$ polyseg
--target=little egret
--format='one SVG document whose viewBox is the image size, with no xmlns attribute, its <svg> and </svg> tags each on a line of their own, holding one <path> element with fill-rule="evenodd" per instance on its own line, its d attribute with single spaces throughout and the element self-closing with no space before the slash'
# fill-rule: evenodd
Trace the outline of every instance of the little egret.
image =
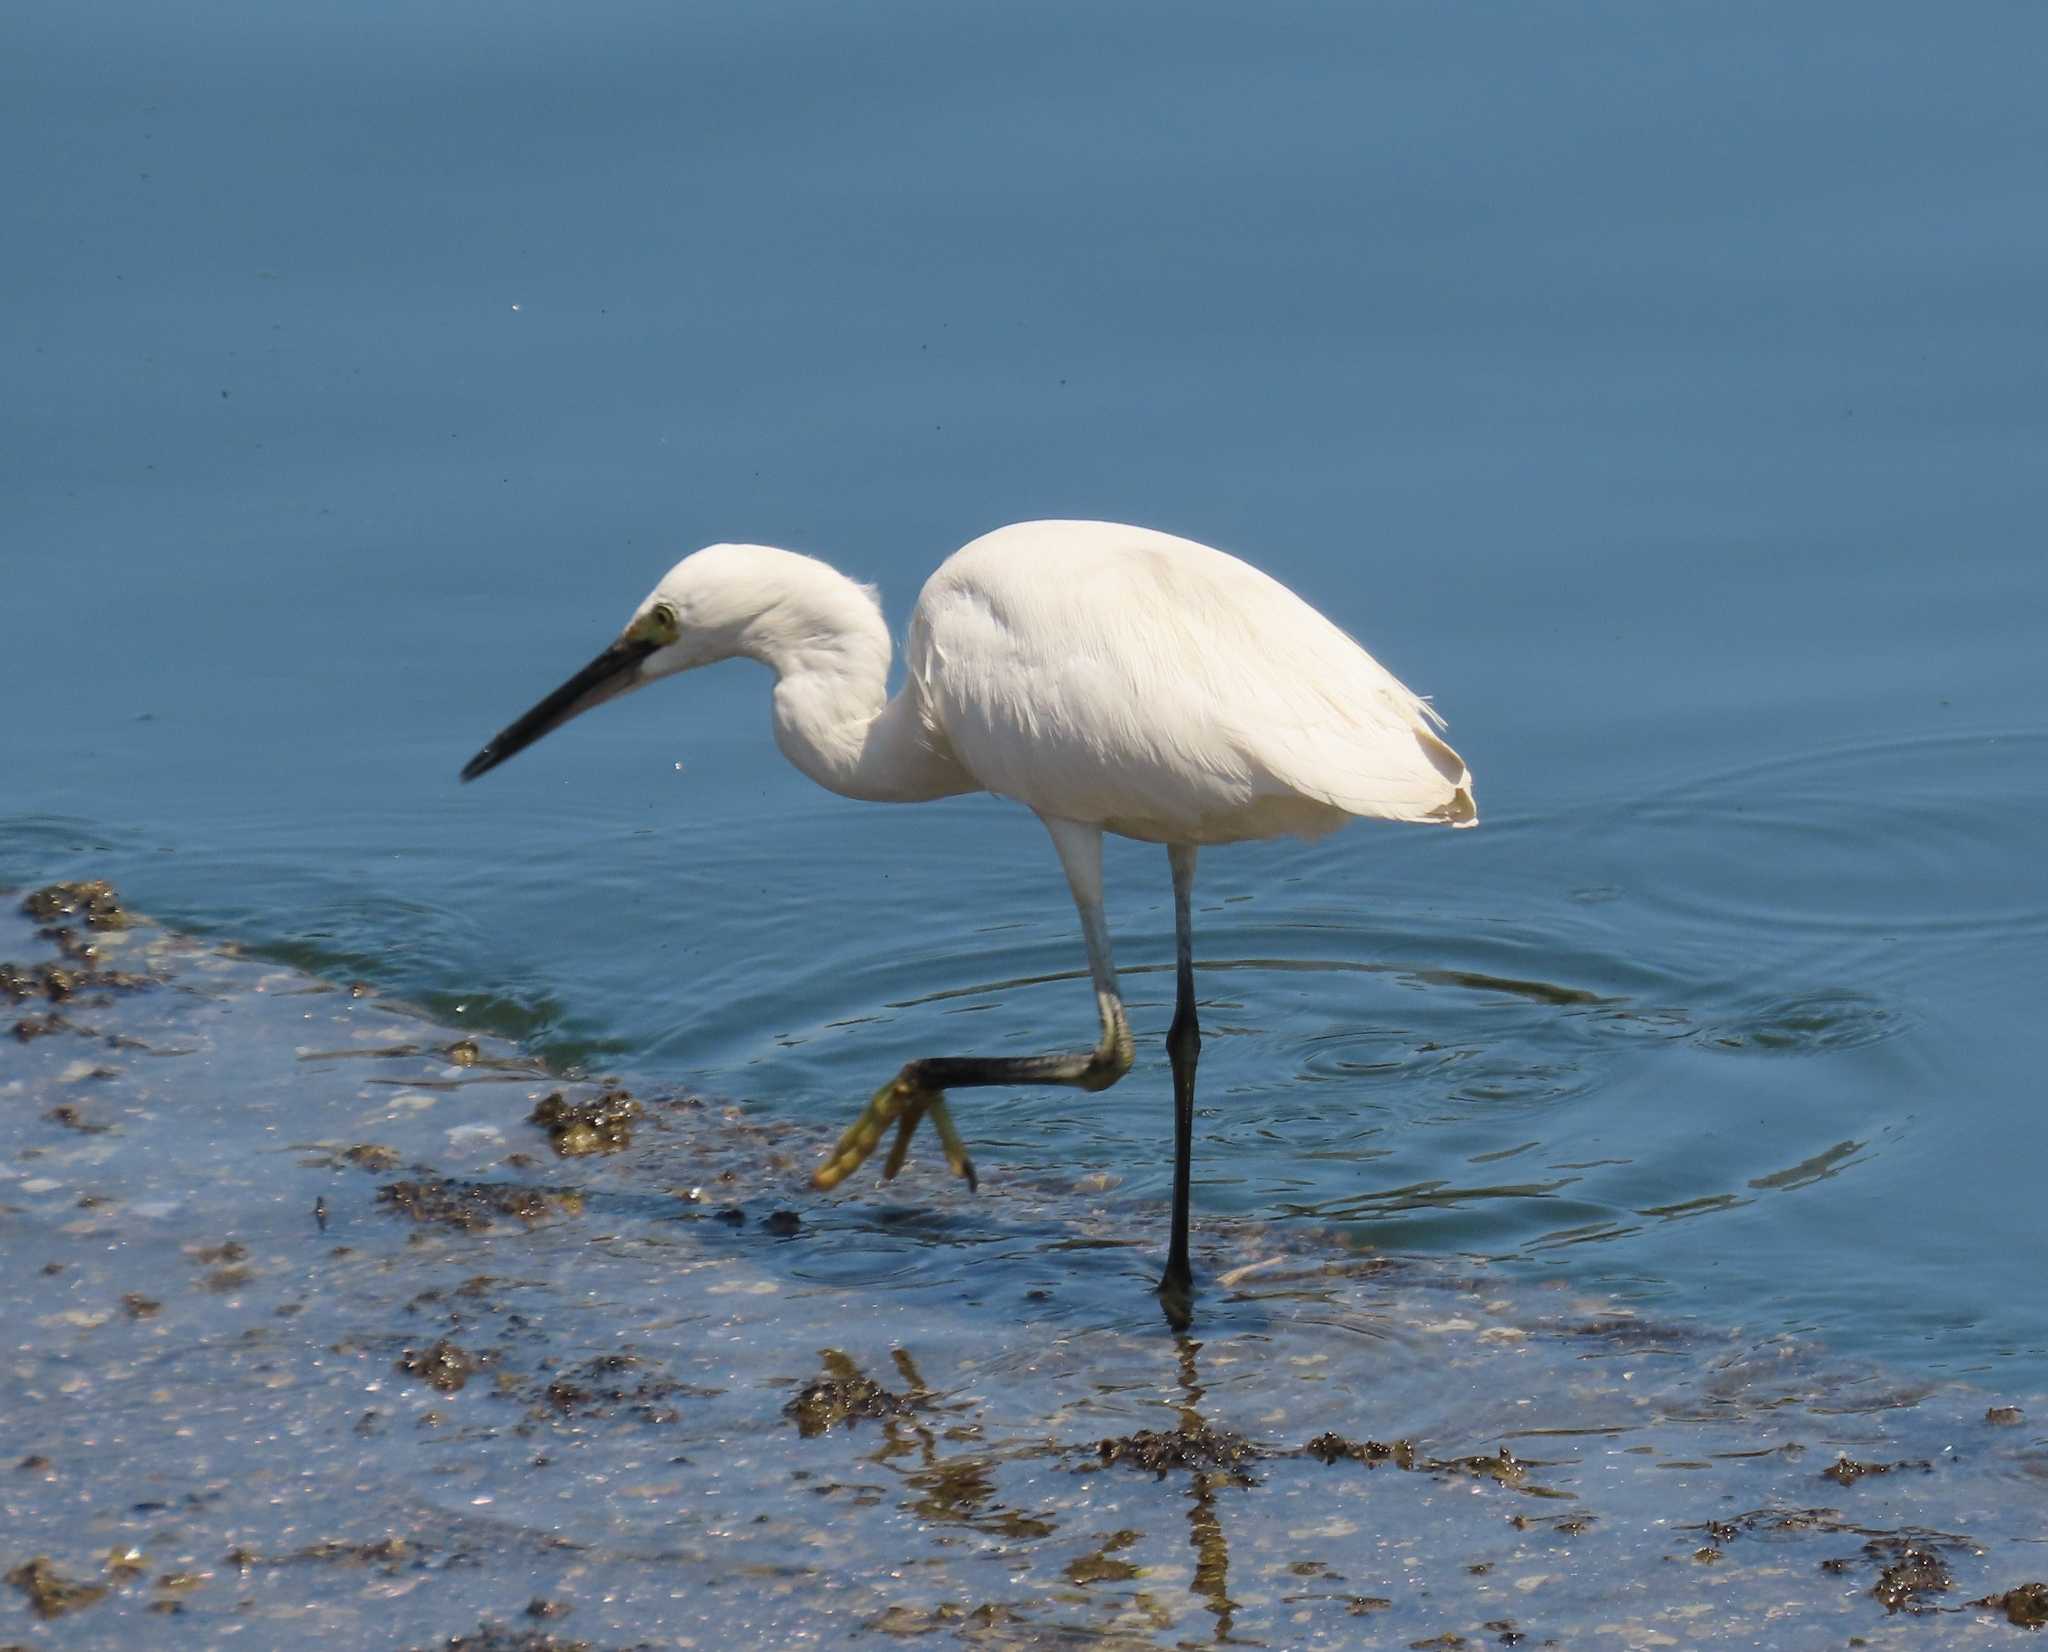
<svg viewBox="0 0 2048 1652">
<path fill-rule="evenodd" d="M 1103 912 L 1102 837 L 1105 831 L 1166 846 L 1175 898 L 1177 1001 L 1167 1040 L 1174 1088 L 1175 1151 L 1170 1250 L 1160 1290 L 1172 1318 L 1191 1293 L 1188 1241 L 1190 1156 L 1199 1036 L 1193 981 L 1191 899 L 1197 847 L 1288 834 L 1318 836 L 1355 817 L 1469 827 L 1477 818 L 1467 766 L 1436 733 L 1443 719 L 1326 618 L 1274 579 L 1224 552 L 1149 529 L 1086 521 L 1041 521 L 1000 528 L 955 551 L 926 582 L 908 626 L 904 685 L 888 695 L 892 643 L 876 594 L 815 559 L 762 545 L 714 544 L 680 560 L 643 601 L 622 634 L 589 665 L 489 741 L 461 772 L 471 781 L 577 715 L 659 678 L 741 656 L 772 668 L 775 742 L 797 768 L 827 789 L 860 800 L 915 802 L 982 790 L 1021 802 L 1050 832 L 1079 913 L 1101 1024 L 1092 1050 L 1021 1057 L 929 1057 L 912 1061 L 878 1091 L 812 1180 L 820 1190 L 837 1186 L 897 1127 L 884 1178 L 897 1173 L 919 1121 L 929 1116 L 951 1168 L 974 1186 L 974 1170 L 946 1107 L 945 1091 L 968 1086 L 1056 1084 L 1097 1092 L 1125 1075 L 1134 1053 Z"/>
</svg>

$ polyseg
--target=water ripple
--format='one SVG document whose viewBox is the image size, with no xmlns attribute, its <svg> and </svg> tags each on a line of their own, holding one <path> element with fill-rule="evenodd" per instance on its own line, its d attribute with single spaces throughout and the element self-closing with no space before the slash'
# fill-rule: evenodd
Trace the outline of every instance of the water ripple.
<svg viewBox="0 0 2048 1652">
<path fill-rule="evenodd" d="M 1768 1055 L 1814 1055 L 1853 1049 L 1898 1036 L 1908 1030 L 1912 1021 L 1902 1010 L 1865 993 L 1839 989 L 1782 998 L 1698 1026 L 1688 1034 L 1690 1041 L 1705 1049 Z"/>
<path fill-rule="evenodd" d="M 1611 812 L 1590 835 L 1607 877 L 1641 901 L 1718 930 L 1839 936 L 1967 938 L 1978 944 L 1997 937 L 2048 934 L 2048 885 L 2040 856 L 2014 849 L 2048 839 L 2048 732 L 1927 736 L 1785 757 L 1693 777 Z"/>
</svg>

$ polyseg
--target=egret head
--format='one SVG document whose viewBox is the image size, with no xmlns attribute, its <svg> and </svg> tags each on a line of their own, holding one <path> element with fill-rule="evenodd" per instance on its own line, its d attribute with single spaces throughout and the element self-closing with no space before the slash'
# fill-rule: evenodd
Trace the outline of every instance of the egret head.
<svg viewBox="0 0 2048 1652">
<path fill-rule="evenodd" d="M 463 781 L 475 779 L 582 713 L 657 679 L 747 652 L 746 627 L 760 614 L 760 593 L 748 578 L 743 547 L 717 545 L 697 552 L 677 563 L 640 605 L 618 638 L 585 667 L 492 738 L 461 771 Z"/>
</svg>

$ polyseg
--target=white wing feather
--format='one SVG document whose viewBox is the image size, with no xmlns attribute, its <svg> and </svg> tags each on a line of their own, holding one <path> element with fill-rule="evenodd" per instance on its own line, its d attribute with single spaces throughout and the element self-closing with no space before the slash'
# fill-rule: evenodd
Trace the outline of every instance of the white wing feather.
<svg viewBox="0 0 2048 1652">
<path fill-rule="evenodd" d="M 1146 838 L 1199 842 L 1329 829 L 1348 815 L 1466 825 L 1477 820 L 1466 765 L 1434 732 L 1443 719 L 1332 623 L 1272 578 L 1221 551 L 1153 531 L 1092 522 L 1021 523 L 975 540 L 940 566 L 921 595 L 908 644 L 909 663 L 935 730 L 984 785 L 1041 811 Z"/>
</svg>

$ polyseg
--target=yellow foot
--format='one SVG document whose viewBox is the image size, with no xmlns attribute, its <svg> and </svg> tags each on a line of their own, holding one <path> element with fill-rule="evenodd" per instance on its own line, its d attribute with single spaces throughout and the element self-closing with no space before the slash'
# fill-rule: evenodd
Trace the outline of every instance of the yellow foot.
<svg viewBox="0 0 2048 1652">
<path fill-rule="evenodd" d="M 813 1174 L 812 1185 L 823 1192 L 835 1187 L 870 1157 L 891 1125 L 897 1125 L 898 1135 L 882 1171 L 885 1181 L 899 1173 L 918 1125 L 929 1113 L 950 1168 L 974 1189 L 978 1185 L 974 1168 L 951 1118 L 942 1092 L 927 1089 L 900 1075 L 877 1092 L 859 1118 L 842 1136 L 832 1155 Z"/>
<path fill-rule="evenodd" d="M 928 1108 L 928 1112 L 950 1169 L 967 1183 L 971 1192 L 978 1190 L 978 1179 L 970 1157 L 950 1115 L 943 1093 L 933 1092 Z"/>
</svg>

